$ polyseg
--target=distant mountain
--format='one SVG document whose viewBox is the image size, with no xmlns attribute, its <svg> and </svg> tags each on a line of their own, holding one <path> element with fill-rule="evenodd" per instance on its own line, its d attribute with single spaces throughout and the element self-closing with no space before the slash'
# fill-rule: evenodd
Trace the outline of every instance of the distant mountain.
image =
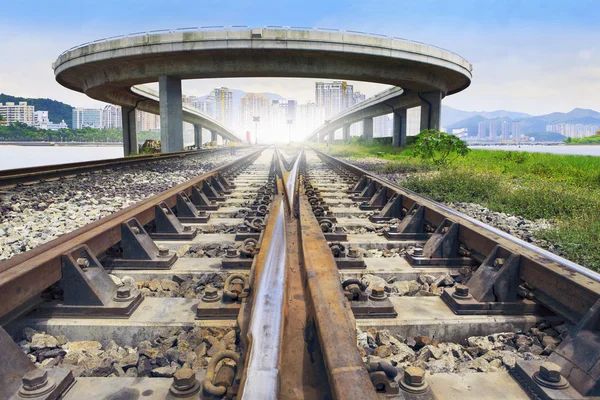
<svg viewBox="0 0 600 400">
<path fill-rule="evenodd" d="M 49 120 L 53 122 L 60 123 L 63 119 L 69 127 L 72 125 L 72 111 L 74 107 L 58 101 L 45 98 L 23 98 L 1 93 L 0 96 L 0 103 L 13 102 L 17 103 L 23 101 L 27 102 L 29 105 L 33 105 L 36 111 L 48 111 Z"/>
<path fill-rule="evenodd" d="M 531 117 L 531 115 L 525 113 L 502 110 L 493 111 L 489 112 L 485 111 L 466 111 L 455 109 L 444 104 L 442 107 L 442 118 L 441 125 L 446 128 L 460 121 L 466 120 L 476 116 L 481 116 L 487 119 L 506 118 L 515 119 Z"/>
<path fill-rule="evenodd" d="M 546 132 L 546 126 L 550 124 L 562 123 L 592 125 L 600 125 L 600 112 L 587 109 L 577 108 L 567 113 L 558 112 L 537 116 L 532 116 L 522 113 L 516 113 L 504 111 L 497 111 L 478 114 L 446 125 L 442 124 L 448 131 L 455 129 L 467 128 L 473 137 L 473 132 L 477 132 L 479 122 L 486 121 L 499 123 L 505 120 L 511 122 L 521 122 L 521 132 L 534 136 L 541 133 Z M 452 110 L 453 115 L 461 115 L 453 111 L 466 112 L 458 110 Z M 444 117 L 444 108 L 442 114 L 442 121 Z"/>
</svg>

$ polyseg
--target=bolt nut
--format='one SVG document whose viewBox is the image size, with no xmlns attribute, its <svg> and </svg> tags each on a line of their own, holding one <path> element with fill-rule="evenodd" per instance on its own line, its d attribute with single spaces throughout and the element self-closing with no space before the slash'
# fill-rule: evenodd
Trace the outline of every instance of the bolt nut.
<svg viewBox="0 0 600 400">
<path fill-rule="evenodd" d="M 192 231 L 192 227 L 188 225 L 189 226 L 184 226 L 183 229 L 184 232 L 188 232 Z"/>
<path fill-rule="evenodd" d="M 448 231 L 449 233 L 449 227 L 443 227 L 441 231 L 441 233 L 446 234 Z"/>
<path fill-rule="evenodd" d="M 228 248 L 226 251 L 226 257 L 230 258 L 234 258 L 237 257 L 237 250 L 234 248 Z"/>
<path fill-rule="evenodd" d="M 423 369 L 413 366 L 409 366 L 404 371 L 404 381 L 409 385 L 419 387 L 417 386 L 422 386 L 425 382 L 425 373 Z"/>
<path fill-rule="evenodd" d="M 82 257 L 77 259 L 77 265 L 82 268 L 86 268 L 89 267 L 90 264 L 88 259 Z"/>
<path fill-rule="evenodd" d="M 36 390 L 44 386 L 48 381 L 48 376 L 47 371 L 39 368 L 36 368 L 25 373 L 22 379 L 23 389 L 30 391 Z"/>
<path fill-rule="evenodd" d="M 413 248 L 413 256 L 422 256 L 423 254 L 423 248 L 418 247 L 414 247 L 416 248 Z"/>
<path fill-rule="evenodd" d="M 141 233 L 140 229 L 136 226 L 132 226 L 134 227 L 131 227 L 131 231 L 135 234 L 139 234 Z"/>
<path fill-rule="evenodd" d="M 465 285 L 460 284 L 455 286 L 455 295 L 462 297 L 467 297 L 469 294 L 469 287 Z"/>
<path fill-rule="evenodd" d="M 215 302 L 219 300 L 219 295 L 218 290 L 214 287 L 210 285 L 206 286 L 204 294 L 201 300 L 204 302 Z"/>
<path fill-rule="evenodd" d="M 169 250 L 168 248 L 164 246 L 159 246 L 161 247 L 158 247 L 159 254 L 158 255 L 162 257 L 168 256 L 169 254 Z"/>
<path fill-rule="evenodd" d="M 386 296 L 384 287 L 374 287 L 371 289 L 371 293 L 369 297 L 372 300 L 378 301 L 385 300 L 387 296 Z"/>
<path fill-rule="evenodd" d="M 170 209 L 165 207 L 166 208 L 162 208 L 163 212 L 166 214 L 170 214 Z"/>
<path fill-rule="evenodd" d="M 352 247 L 348 249 L 348 257 L 353 258 L 358 258 L 359 256 L 359 249 L 354 247 Z"/>
<path fill-rule="evenodd" d="M 494 267 L 502 267 L 504 265 L 505 261 L 505 259 L 503 258 L 496 258 L 493 263 Z"/>
<path fill-rule="evenodd" d="M 121 286 L 117 288 L 116 297 L 120 299 L 123 299 L 131 297 L 131 290 L 129 287 L 125 286 Z"/>
<path fill-rule="evenodd" d="M 552 382 L 560 382 L 561 378 L 561 367 L 555 363 L 549 362 L 543 362 L 540 366 L 539 373 L 541 378 L 547 381 Z"/>
<path fill-rule="evenodd" d="M 195 371 L 189 368 L 185 367 L 176 371 L 173 377 L 174 377 L 173 385 L 179 390 L 185 390 L 190 388 L 194 386 L 196 379 Z"/>
</svg>

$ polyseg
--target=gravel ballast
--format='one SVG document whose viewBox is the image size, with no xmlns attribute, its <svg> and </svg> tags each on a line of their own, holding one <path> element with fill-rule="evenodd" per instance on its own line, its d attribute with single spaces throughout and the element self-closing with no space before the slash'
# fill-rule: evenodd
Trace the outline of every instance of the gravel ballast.
<svg viewBox="0 0 600 400">
<path fill-rule="evenodd" d="M 227 152 L 163 160 L 107 170 L 87 173 L 54 181 L 0 190 L 0 261 L 26 251 L 135 203 L 141 200 L 196 177 L 215 168 L 249 153 L 253 149 L 238 149 L 234 157 Z"/>
</svg>

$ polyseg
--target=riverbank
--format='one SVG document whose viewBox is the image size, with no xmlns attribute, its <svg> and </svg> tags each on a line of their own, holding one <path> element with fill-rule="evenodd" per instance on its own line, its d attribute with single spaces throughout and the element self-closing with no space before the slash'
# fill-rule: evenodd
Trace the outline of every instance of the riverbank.
<svg viewBox="0 0 600 400">
<path fill-rule="evenodd" d="M 121 147 L 124 145 L 120 142 L 59 142 L 37 141 L 0 141 L 0 146 L 6 145 L 17 146 L 33 146 L 37 147 L 42 146 L 52 146 L 75 147 Z"/>
<path fill-rule="evenodd" d="M 443 202 L 473 217 L 522 238 L 593 270 L 600 271 L 600 161 L 599 157 L 504 151 L 472 150 L 467 157 L 459 159 L 448 168 L 440 171 L 412 156 L 410 150 L 377 144 L 365 145 L 337 144 L 331 146 L 329 151 L 332 155 L 345 158 L 361 167 L 387 176 L 405 187 L 439 202 Z M 502 214 L 524 219 L 520 225 L 507 227 Z"/>
</svg>

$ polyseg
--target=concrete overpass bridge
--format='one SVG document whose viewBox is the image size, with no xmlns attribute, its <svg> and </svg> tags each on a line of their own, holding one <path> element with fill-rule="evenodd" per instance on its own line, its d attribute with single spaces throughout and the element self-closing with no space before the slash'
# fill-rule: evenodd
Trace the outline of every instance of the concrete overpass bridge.
<svg viewBox="0 0 600 400">
<path fill-rule="evenodd" d="M 95 99 L 123 106 L 124 118 L 124 141 L 130 152 L 134 143 L 135 120 L 131 111 L 136 108 L 161 115 L 161 137 L 165 153 L 183 149 L 182 121 L 207 125 L 211 122 L 200 113 L 193 115 L 182 107 L 181 90 L 181 79 L 192 79 L 230 77 L 281 77 L 330 78 L 364 81 L 393 85 L 426 99 L 434 113 L 443 96 L 463 90 L 470 85 L 472 67 L 465 59 L 449 51 L 425 44 L 402 39 L 356 32 L 325 29 L 281 27 L 251 28 L 247 27 L 206 27 L 139 33 L 120 37 L 104 39 L 78 46 L 61 54 L 53 65 L 56 80 L 65 87 L 82 92 Z M 136 85 L 159 81 L 158 102 L 140 91 Z M 234 134 L 215 127 L 215 132 L 225 137 Z"/>
</svg>

